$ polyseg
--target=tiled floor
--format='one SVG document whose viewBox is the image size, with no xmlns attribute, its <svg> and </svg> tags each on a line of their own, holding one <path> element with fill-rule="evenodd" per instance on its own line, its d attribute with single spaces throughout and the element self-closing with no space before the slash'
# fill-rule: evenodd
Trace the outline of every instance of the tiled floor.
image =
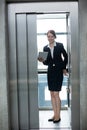
<svg viewBox="0 0 87 130">
<path fill-rule="evenodd" d="M 41 111 L 43 110 L 39 111 L 39 121 L 40 125 L 39 123 L 40 130 L 71 130 L 70 119 L 70 114 L 69 110 L 62 110 L 61 113 L 61 121 L 60 122 L 55 124 L 52 122 L 48 122 L 48 120 L 51 116 L 52 117 L 53 114 L 52 110 L 49 110 L 45 111 L 47 110 L 43 111 Z"/>
</svg>

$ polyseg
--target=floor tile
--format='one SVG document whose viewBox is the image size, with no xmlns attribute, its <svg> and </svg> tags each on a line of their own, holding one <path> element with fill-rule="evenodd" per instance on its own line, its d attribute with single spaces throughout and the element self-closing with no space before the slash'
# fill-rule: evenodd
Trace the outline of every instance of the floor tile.
<svg viewBox="0 0 87 130">
<path fill-rule="evenodd" d="M 71 130 L 71 126 L 70 123 L 71 125 L 69 111 L 67 110 L 62 110 L 61 113 L 61 121 L 60 122 L 55 124 L 52 122 L 48 122 L 48 120 L 51 116 L 52 118 L 53 112 L 54 111 L 50 110 L 45 111 L 47 110 L 43 111 L 42 110 L 40 111 L 39 112 L 39 124 L 40 130 L 57 130 L 55 129 L 62 130 Z"/>
</svg>

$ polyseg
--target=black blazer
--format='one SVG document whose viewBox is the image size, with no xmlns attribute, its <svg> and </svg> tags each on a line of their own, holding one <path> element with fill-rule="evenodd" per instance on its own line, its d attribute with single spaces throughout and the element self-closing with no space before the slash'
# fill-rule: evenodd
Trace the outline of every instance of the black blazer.
<svg viewBox="0 0 87 130">
<path fill-rule="evenodd" d="M 56 46 L 54 46 L 53 58 L 52 59 L 50 49 L 47 44 L 43 49 L 43 51 L 48 52 L 48 54 L 47 58 L 43 63 L 44 65 L 48 65 L 48 67 L 50 67 L 54 65 L 56 66 L 54 67 L 58 67 L 60 69 L 66 69 L 66 66 L 68 62 L 68 57 L 67 53 L 64 48 L 63 44 L 61 43 L 56 42 Z M 61 55 L 63 55 L 64 59 L 63 59 Z"/>
</svg>

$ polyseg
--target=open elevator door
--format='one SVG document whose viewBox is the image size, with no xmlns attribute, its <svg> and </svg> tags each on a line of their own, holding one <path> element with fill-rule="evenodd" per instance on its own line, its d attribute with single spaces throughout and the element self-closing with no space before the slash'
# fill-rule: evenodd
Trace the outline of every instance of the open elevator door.
<svg viewBox="0 0 87 130">
<path fill-rule="evenodd" d="M 77 65 L 78 63 L 78 29 L 77 18 L 78 14 L 77 9 L 77 3 L 72 3 L 66 2 L 62 3 L 62 2 L 57 3 L 53 2 L 48 2 L 50 3 L 36 3 L 8 4 L 8 33 L 9 37 L 8 48 L 9 74 L 9 82 L 10 104 L 10 125 L 12 130 L 21 130 L 26 129 L 24 130 L 34 129 L 38 129 L 39 127 L 39 120 L 38 99 L 38 93 L 37 64 L 37 45 L 36 40 L 37 42 L 36 33 L 36 16 L 38 13 L 55 12 L 70 12 L 71 35 L 72 39 L 71 40 L 71 51 L 75 53 L 72 54 L 72 66 L 73 70 L 72 77 L 73 81 L 72 84 L 74 84 L 73 87 L 72 91 L 75 91 L 75 93 L 72 92 L 72 98 L 71 103 L 72 113 L 73 113 L 71 117 L 72 119 L 72 125 L 74 129 L 74 125 L 78 130 L 79 124 L 79 105 L 77 106 L 79 102 L 79 92 L 77 91 L 79 86 L 78 87 L 78 83 L 74 82 L 75 80 L 79 81 L 78 72 L 79 74 L 78 69 L 79 69 Z M 77 55 L 74 60 L 74 55 L 77 51 Z M 77 115 L 75 121 L 74 119 L 74 115 Z M 77 98 L 77 100 L 74 99 Z M 74 10 L 73 8 L 74 5 Z"/>
</svg>

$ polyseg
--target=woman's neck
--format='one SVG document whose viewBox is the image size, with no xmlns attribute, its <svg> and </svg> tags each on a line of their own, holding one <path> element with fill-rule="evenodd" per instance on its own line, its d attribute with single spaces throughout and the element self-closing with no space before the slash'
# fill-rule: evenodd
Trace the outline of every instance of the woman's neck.
<svg viewBox="0 0 87 130">
<path fill-rule="evenodd" d="M 53 43 L 49 43 L 49 45 L 52 49 L 54 46 L 54 41 Z"/>
</svg>

